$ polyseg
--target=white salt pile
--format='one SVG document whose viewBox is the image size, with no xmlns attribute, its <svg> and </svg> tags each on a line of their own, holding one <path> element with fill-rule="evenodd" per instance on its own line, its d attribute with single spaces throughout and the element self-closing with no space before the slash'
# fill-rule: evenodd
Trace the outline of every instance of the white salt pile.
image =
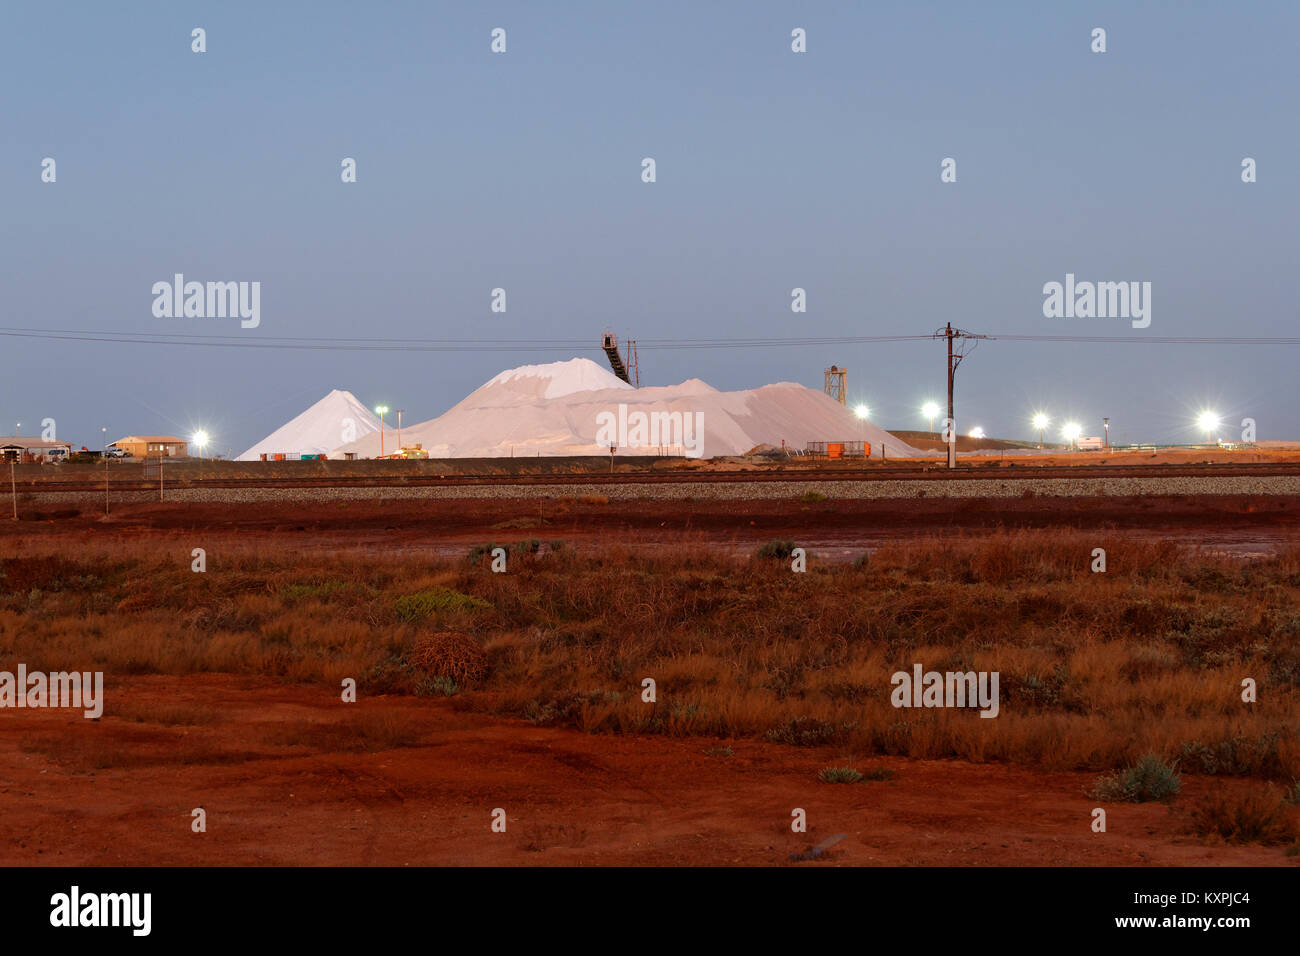
<svg viewBox="0 0 1300 956">
<path fill-rule="evenodd" d="M 608 454 L 611 442 L 626 454 L 669 454 L 702 457 L 739 456 L 761 445 L 802 449 L 809 442 L 868 441 L 876 458 L 883 443 L 888 457 L 913 457 L 922 454 L 818 391 L 795 383 L 779 383 L 745 391 L 721 392 L 696 378 L 674 386 L 635 389 L 590 359 L 578 358 L 563 362 L 525 366 L 500 373 L 438 418 L 402 427 L 403 446 L 421 445 L 430 457 L 558 456 Z M 378 430 L 332 447 L 330 458 L 341 458 L 350 452 L 358 458 L 377 457 L 381 451 Z M 396 449 L 396 429 L 384 428 L 384 451 L 390 454 Z"/>
<path fill-rule="evenodd" d="M 372 433 L 377 435 L 380 421 L 351 392 L 335 389 L 306 410 L 237 457 L 239 461 L 257 461 L 264 452 L 270 458 L 277 454 L 283 454 L 290 459 L 296 459 L 305 454 L 327 454 L 334 448 Z"/>
</svg>

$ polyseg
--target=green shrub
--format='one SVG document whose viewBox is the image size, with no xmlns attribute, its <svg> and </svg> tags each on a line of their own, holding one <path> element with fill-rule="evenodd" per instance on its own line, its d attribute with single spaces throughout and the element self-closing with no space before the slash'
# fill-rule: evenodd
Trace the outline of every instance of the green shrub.
<svg viewBox="0 0 1300 956">
<path fill-rule="evenodd" d="M 1140 758 L 1135 765 L 1122 771 L 1100 777 L 1091 793 L 1095 798 L 1108 801 L 1132 802 L 1167 801 L 1181 791 L 1181 779 L 1174 767 L 1166 763 L 1157 755 L 1149 754 Z"/>
<path fill-rule="evenodd" d="M 818 774 L 818 778 L 825 783 L 856 783 L 864 780 L 864 775 L 856 769 L 848 767 L 828 767 L 821 770 Z"/>
<path fill-rule="evenodd" d="M 795 541 L 788 541 L 772 540 L 763 545 L 757 552 L 757 557 L 763 559 L 784 559 L 789 558 L 796 547 Z"/>
<path fill-rule="evenodd" d="M 505 545 L 496 543 L 488 543 L 474 546 L 469 552 L 466 559 L 471 563 L 479 563 L 485 558 L 491 556 L 492 551 L 498 548 L 508 550 Z"/>
<path fill-rule="evenodd" d="M 769 741 L 797 746 L 816 746 L 836 741 L 840 736 L 840 730 L 832 724 L 814 718 L 797 716 L 791 718 L 784 723 L 768 730 L 766 736 Z"/>
<path fill-rule="evenodd" d="M 491 604 L 479 598 L 461 593 L 448 588 L 438 587 L 396 599 L 394 606 L 395 612 L 400 619 L 407 622 L 415 622 L 426 618 L 436 613 L 454 611 L 477 611 L 491 608 Z"/>
</svg>

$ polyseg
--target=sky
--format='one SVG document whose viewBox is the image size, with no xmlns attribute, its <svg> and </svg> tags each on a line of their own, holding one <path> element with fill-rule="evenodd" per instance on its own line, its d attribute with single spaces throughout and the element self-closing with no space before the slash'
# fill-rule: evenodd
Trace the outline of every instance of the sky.
<svg viewBox="0 0 1300 956">
<path fill-rule="evenodd" d="M 847 366 L 849 396 L 885 428 L 928 428 L 918 409 L 946 389 L 942 341 L 703 349 L 656 348 L 653 341 L 923 335 L 947 324 L 990 335 L 1294 336 L 1300 97 L 1294 55 L 1300 9 L 1295 3 L 620 3 L 51 3 L 1 7 L 0 278 L 6 293 L 2 328 L 152 336 L 225 336 L 230 348 L 0 336 L 0 434 L 55 419 L 59 438 L 93 447 L 128 434 L 211 432 L 213 453 L 236 455 L 336 387 L 420 421 L 440 414 L 502 369 L 584 355 L 602 363 L 601 332 L 638 340 L 643 385 L 699 378 L 728 391 L 790 380 L 820 389 L 827 365 Z M 1231 439 L 1251 417 L 1260 440 L 1296 438 L 1297 346 L 982 341 L 957 372 L 957 429 L 1027 439 L 1034 410 L 1098 435 L 1105 415 L 1114 441 L 1196 441 L 1196 413 L 1217 410 Z M 1082 280 L 1151 282 L 1151 326 L 1136 330 L 1123 318 L 1045 318 L 1043 286 L 1070 273 Z M 155 317 L 153 285 L 178 273 L 193 281 L 260 281 L 260 325 L 246 329 L 234 318 Z M 496 351 L 263 348 L 286 337 L 344 346 L 416 339 L 492 342 Z M 341 182 L 343 158 L 356 159 L 356 183 Z M 506 53 L 492 53 L 492 29 L 506 30 Z M 1242 158 L 1255 159 L 1257 182 L 1242 182 Z M 492 289 L 506 289 L 506 312 L 491 311 Z M 806 313 L 792 312 L 792 289 L 806 290 Z M 1094 27 L 1106 30 L 1106 53 L 1092 53 Z M 191 51 L 193 28 L 206 30 L 206 52 Z M 791 51 L 793 29 L 806 30 L 806 53 Z M 941 182 L 943 159 L 956 160 L 956 182 Z M 642 182 L 643 158 L 655 159 L 656 182 Z M 45 158 L 55 159 L 55 182 L 41 181 Z"/>
</svg>

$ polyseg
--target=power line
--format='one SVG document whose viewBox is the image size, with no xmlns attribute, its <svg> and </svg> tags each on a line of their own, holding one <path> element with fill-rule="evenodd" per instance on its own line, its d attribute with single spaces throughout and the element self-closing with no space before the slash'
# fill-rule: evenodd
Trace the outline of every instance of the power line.
<svg viewBox="0 0 1300 956">
<path fill-rule="evenodd" d="M 1201 344 L 1224 345 L 1300 345 L 1300 338 L 1274 337 L 1184 337 L 1162 336 L 1090 336 L 991 334 L 987 338 L 1005 341 L 1032 341 L 1055 342 L 1143 344 Z"/>
<path fill-rule="evenodd" d="M 61 341 L 77 341 L 206 347 L 356 351 L 601 351 L 588 340 L 566 339 L 397 339 L 269 336 L 201 335 L 182 333 L 149 333 L 82 330 L 46 330 L 27 328 L 0 328 L 0 336 Z M 800 346 L 859 344 L 929 339 L 920 335 L 715 339 L 651 339 L 645 347 L 654 349 L 777 348 Z"/>
<path fill-rule="evenodd" d="M 0 337 L 190 347 L 335 351 L 501 352 L 506 351 L 597 352 L 601 349 L 586 339 L 453 339 L 326 337 L 136 332 L 0 327 Z M 655 350 L 776 348 L 870 344 L 930 340 L 935 335 L 880 335 L 864 336 L 749 338 L 686 338 L 638 339 L 640 347 Z M 1016 334 L 989 334 L 984 338 L 1007 342 L 1042 342 L 1071 343 L 1274 346 L 1300 345 L 1300 337 L 1242 337 L 1030 335 Z"/>
<path fill-rule="evenodd" d="M 14 327 L 10 328 L 0 328 L 0 334 L 28 334 L 34 337 L 48 337 L 107 336 L 122 337 L 126 340 L 163 336 L 170 339 L 247 340 L 248 334 L 234 335 L 202 334 L 174 332 L 162 333 L 103 330 L 50 329 Z M 469 339 L 441 339 L 362 337 L 275 336 L 257 333 L 256 338 L 265 340 L 289 342 L 303 341 L 308 342 L 323 341 L 327 342 L 402 343 L 488 344 L 504 341 L 499 338 Z M 503 340 L 519 344 L 589 344 L 589 339 L 520 339 L 516 340 Z"/>
</svg>

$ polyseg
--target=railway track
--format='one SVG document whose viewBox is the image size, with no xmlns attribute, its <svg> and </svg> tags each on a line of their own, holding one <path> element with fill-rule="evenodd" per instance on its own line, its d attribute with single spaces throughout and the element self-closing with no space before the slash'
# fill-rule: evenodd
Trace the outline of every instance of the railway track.
<svg viewBox="0 0 1300 956">
<path fill-rule="evenodd" d="M 167 490 L 218 488 L 264 489 L 495 486 L 611 485 L 768 482 L 883 481 L 1005 481 L 1021 479 L 1057 479 L 1229 477 L 1300 476 L 1300 463 L 1209 463 L 1197 465 L 1178 464 L 1093 466 L 990 466 L 950 470 L 940 467 L 918 469 L 695 471 L 602 474 L 592 473 L 533 475 L 320 475 L 312 477 L 191 477 L 163 478 Z M 104 492 L 104 481 L 42 479 L 16 482 L 19 493 L 57 493 Z M 113 492 L 154 491 L 160 486 L 155 479 L 109 477 L 109 486 Z"/>
</svg>

